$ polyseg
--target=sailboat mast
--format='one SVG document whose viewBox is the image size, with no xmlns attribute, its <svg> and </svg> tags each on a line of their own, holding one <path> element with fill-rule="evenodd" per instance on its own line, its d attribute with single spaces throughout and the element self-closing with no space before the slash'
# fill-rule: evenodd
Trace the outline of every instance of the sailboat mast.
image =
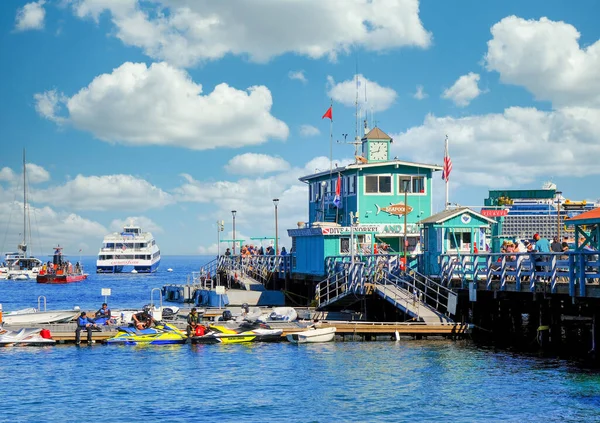
<svg viewBox="0 0 600 423">
<path fill-rule="evenodd" d="M 26 162 L 25 149 L 23 149 L 23 244 L 24 254 L 27 258 L 26 235 L 26 214 L 27 216 L 26 207 Z"/>
</svg>

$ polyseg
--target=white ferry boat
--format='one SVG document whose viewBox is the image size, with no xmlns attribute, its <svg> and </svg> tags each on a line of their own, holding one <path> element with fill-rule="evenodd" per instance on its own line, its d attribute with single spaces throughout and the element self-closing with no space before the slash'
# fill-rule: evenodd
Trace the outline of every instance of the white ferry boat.
<svg viewBox="0 0 600 423">
<path fill-rule="evenodd" d="M 110 234 L 104 238 L 102 247 L 99 252 L 97 262 L 97 273 L 120 273 L 126 271 L 133 273 L 151 273 L 156 271 L 160 263 L 160 250 L 154 238 L 150 232 L 143 232 L 141 228 L 137 226 L 130 225 L 124 227 L 123 232 Z"/>
</svg>

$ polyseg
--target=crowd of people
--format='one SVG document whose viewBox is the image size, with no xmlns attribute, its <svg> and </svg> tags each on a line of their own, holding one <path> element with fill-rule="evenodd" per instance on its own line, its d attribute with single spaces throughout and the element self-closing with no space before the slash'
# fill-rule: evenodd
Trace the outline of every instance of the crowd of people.
<svg viewBox="0 0 600 423">
<path fill-rule="evenodd" d="M 281 247 L 279 254 L 276 254 L 275 249 L 271 246 L 267 246 L 266 250 L 263 246 L 258 247 L 254 245 L 245 245 L 241 247 L 239 254 L 243 257 L 258 256 L 272 256 L 279 255 L 284 256 L 288 254 L 288 253 L 285 247 Z M 224 254 L 226 256 L 232 256 L 231 248 L 227 248 Z"/>
</svg>

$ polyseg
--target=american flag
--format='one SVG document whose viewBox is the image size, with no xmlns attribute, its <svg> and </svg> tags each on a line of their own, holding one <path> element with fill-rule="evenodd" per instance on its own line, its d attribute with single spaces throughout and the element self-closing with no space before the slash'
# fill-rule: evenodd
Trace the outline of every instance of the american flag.
<svg viewBox="0 0 600 423">
<path fill-rule="evenodd" d="M 448 153 L 448 138 L 446 135 L 445 144 L 444 164 L 443 166 L 442 179 L 447 182 L 448 182 L 450 174 L 452 170 L 452 162 L 450 157 Z"/>
</svg>

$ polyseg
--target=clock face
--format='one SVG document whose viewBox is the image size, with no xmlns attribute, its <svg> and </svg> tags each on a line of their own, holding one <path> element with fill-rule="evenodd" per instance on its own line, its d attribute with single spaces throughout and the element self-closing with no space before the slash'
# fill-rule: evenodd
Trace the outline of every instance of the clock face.
<svg viewBox="0 0 600 423">
<path fill-rule="evenodd" d="M 369 146 L 369 155 L 371 160 L 387 160 L 388 156 L 388 142 L 371 142 Z"/>
</svg>

